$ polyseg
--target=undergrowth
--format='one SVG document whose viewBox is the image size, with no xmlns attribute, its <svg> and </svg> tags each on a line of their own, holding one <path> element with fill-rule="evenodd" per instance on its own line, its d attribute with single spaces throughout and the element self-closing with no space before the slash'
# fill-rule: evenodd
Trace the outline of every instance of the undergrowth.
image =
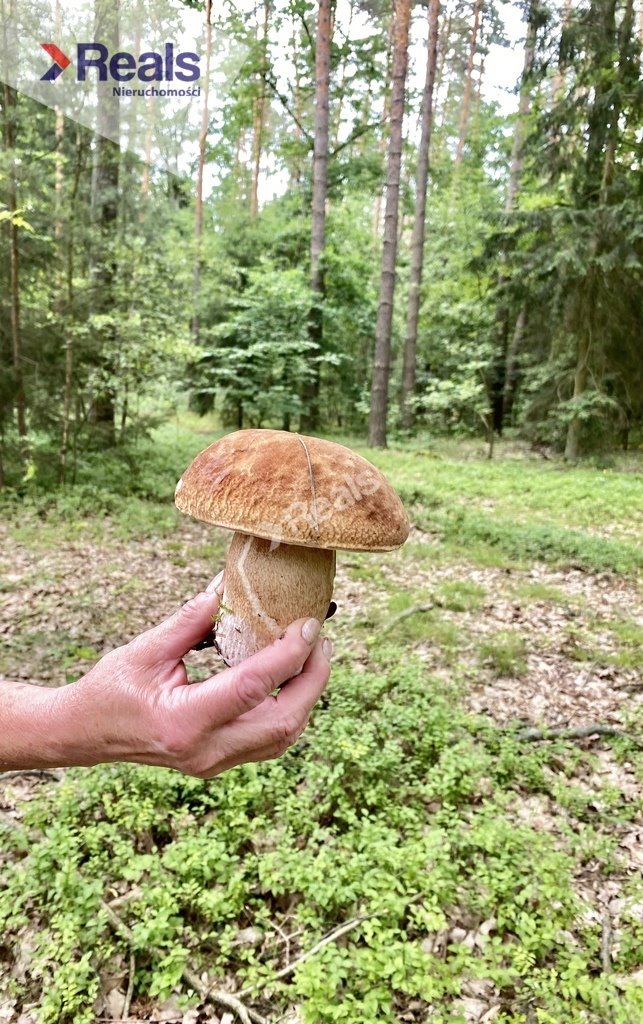
<svg viewBox="0 0 643 1024">
<path fill-rule="evenodd" d="M 457 690 L 429 677 L 419 662 L 400 663 L 401 650 L 382 645 L 369 673 L 339 669 L 303 740 L 280 761 L 241 767 L 207 783 L 164 770 L 123 765 L 73 771 L 27 807 L 23 823 L 1 837 L 8 854 L 0 903 L 1 951 L 6 962 L 28 941 L 30 953 L 26 984 L 8 986 L 16 999 L 39 999 L 41 1024 L 90 1024 L 103 971 L 129 959 L 129 946 L 112 928 L 101 902 L 130 893 L 117 911 L 133 934 L 137 995 L 162 999 L 178 988 L 187 1004 L 199 1001 L 180 980 L 184 966 L 206 972 L 214 985 L 231 976 L 259 1010 L 277 1015 L 295 1000 L 306 1024 L 396 1022 L 410 1001 L 431 1024 L 464 1022 L 458 1001 L 468 981 L 483 980 L 496 991 L 500 1024 L 532 1021 L 629 1024 L 643 1015 L 643 990 L 627 977 L 641 965 L 643 927 L 635 919 L 642 888 L 632 884 L 623 917 L 632 932 L 617 952 L 610 976 L 601 969 L 601 928 L 575 887 L 581 846 L 592 861 L 592 871 L 607 877 L 621 869 L 613 842 L 586 820 L 586 801 L 569 799 L 580 761 L 591 767 L 591 754 L 576 752 L 561 779 L 561 746 L 529 747 L 458 709 Z M 559 834 L 535 830 L 514 814 L 516 803 L 533 794 L 552 799 L 562 783 L 568 796 Z M 290 958 L 309 949 L 335 925 L 356 920 L 341 942 L 328 944 L 284 980 L 274 978 L 284 961 L 284 935 L 290 934 Z M 636 812 L 615 803 L 612 815 L 622 821 Z"/>
</svg>

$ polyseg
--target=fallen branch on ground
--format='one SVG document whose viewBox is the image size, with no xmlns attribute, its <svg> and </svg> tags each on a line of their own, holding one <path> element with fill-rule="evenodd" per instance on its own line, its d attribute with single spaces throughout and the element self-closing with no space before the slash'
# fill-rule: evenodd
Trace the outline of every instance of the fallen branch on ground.
<svg viewBox="0 0 643 1024">
<path fill-rule="evenodd" d="M 222 990 L 210 988 L 203 984 L 199 978 L 189 967 L 185 967 L 182 972 L 182 978 L 199 996 L 203 1002 L 209 1001 L 234 1012 L 243 1024 L 269 1024 L 265 1018 L 243 1004 L 239 998 Z M 131 930 L 124 923 L 108 903 L 101 901 L 101 906 L 114 930 L 118 934 L 132 947 L 134 937 Z"/>
<path fill-rule="evenodd" d="M 424 604 L 410 607 L 397 614 L 387 621 L 385 625 L 387 632 L 391 627 L 396 625 L 403 620 L 416 614 L 427 613 L 435 609 L 435 604 Z"/>
<path fill-rule="evenodd" d="M 335 941 L 364 921 L 382 916 L 386 911 L 383 910 L 357 916 L 333 928 L 314 945 L 308 950 L 301 954 L 293 961 L 275 973 L 271 981 L 281 980 L 294 972 L 299 965 L 314 955 L 326 946 Z M 250 986 L 238 993 L 243 998 L 255 991 L 255 986 Z M 409 899 L 407 906 L 411 905 L 423 897 L 423 893 L 418 893 Z"/>
<path fill-rule="evenodd" d="M 522 741 L 533 742 L 560 738 L 565 739 L 582 739 L 594 736 L 608 736 L 624 738 L 641 748 L 643 744 L 639 739 L 620 729 L 598 723 L 593 723 L 589 725 L 570 728 L 562 727 L 558 728 L 542 728 L 530 727 L 522 730 L 516 734 L 518 739 Z"/>
</svg>

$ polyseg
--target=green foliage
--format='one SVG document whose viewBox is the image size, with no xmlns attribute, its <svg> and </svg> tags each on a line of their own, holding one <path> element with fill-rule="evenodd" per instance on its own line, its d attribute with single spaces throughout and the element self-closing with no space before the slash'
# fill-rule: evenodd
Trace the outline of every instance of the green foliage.
<svg viewBox="0 0 643 1024">
<path fill-rule="evenodd" d="M 457 709 L 456 692 L 427 677 L 421 665 L 409 660 L 362 674 L 339 669 L 304 741 L 278 762 L 239 768 L 208 784 L 156 769 L 117 765 L 68 773 L 64 781 L 27 806 L 24 824 L 5 834 L 3 846 L 16 854 L 5 870 L 0 913 L 4 945 L 31 921 L 40 923 L 30 961 L 30 985 L 45 992 L 38 1019 L 47 1024 L 89 1022 L 101 965 L 128 948 L 111 928 L 99 902 L 115 892 L 134 891 L 118 911 L 132 932 L 137 966 L 136 991 L 165 999 L 178 984 L 185 962 L 216 975 L 233 972 L 241 986 L 269 987 L 273 1009 L 296 999 L 307 1022 L 343 1021 L 396 1020 L 396 1007 L 417 999 L 436 1020 L 460 1020 L 453 1008 L 464 978 L 488 978 L 520 1015 L 530 1004 L 569 1020 L 599 1022 L 607 1012 L 614 1024 L 628 1024 L 640 1007 L 640 993 L 598 973 L 600 929 L 583 916 L 583 900 L 573 887 L 575 837 L 572 829 L 568 846 L 513 820 L 512 805 L 528 793 L 552 793 L 547 750 L 525 749 Z M 359 919 L 341 944 L 333 943 L 303 962 L 289 981 L 274 982 L 282 942 L 277 926 L 301 937 L 296 945 L 306 951 L 329 929 L 358 915 Z M 626 972 L 638 963 L 640 949 L 630 942 L 616 955 L 615 972 Z M 473 944 L 449 935 L 454 913 L 477 938 Z M 582 820 L 585 806 L 566 801 L 567 813 Z"/>
</svg>

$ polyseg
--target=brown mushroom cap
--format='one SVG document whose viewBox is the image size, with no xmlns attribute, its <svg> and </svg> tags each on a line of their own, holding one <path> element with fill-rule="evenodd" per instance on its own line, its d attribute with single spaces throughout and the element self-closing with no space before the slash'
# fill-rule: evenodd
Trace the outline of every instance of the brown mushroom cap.
<svg viewBox="0 0 643 1024">
<path fill-rule="evenodd" d="M 379 470 L 363 458 L 344 446 L 327 440 L 271 429 L 248 429 L 232 433 L 213 443 L 195 458 L 177 485 L 175 499 L 178 508 L 194 518 L 241 533 L 296 546 L 363 551 L 391 550 L 403 544 L 409 533 L 409 521 L 399 497 Z"/>
</svg>

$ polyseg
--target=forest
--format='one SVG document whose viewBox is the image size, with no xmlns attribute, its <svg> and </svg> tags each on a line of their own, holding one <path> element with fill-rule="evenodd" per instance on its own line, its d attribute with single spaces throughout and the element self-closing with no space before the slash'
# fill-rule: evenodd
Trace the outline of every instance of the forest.
<svg viewBox="0 0 643 1024">
<path fill-rule="evenodd" d="M 198 103 L 198 152 L 184 164 L 150 149 L 151 122 L 181 149 L 187 123 L 159 99 L 122 112 L 120 97 L 100 100 L 94 132 L 4 84 L 0 271 L 3 276 L 0 482 L 13 489 L 28 477 L 46 485 L 73 479 L 83 454 L 115 446 L 126 447 L 179 406 L 203 413 L 215 410 L 224 426 L 269 426 L 355 435 L 377 447 L 418 434 L 486 437 L 515 437 L 568 460 L 638 444 L 643 410 L 641 136 L 643 97 L 640 77 L 641 15 L 633 1 L 518 5 L 520 38 L 507 38 L 501 2 L 395 3 L 272 3 L 249 8 L 205 6 L 202 39 L 207 70 Z M 495 62 L 518 49 L 521 69 L 512 97 L 489 99 Z M 119 5 L 109 5 L 102 34 L 118 38 Z M 148 145 L 141 156 L 126 145 L 135 131 Z"/>
<path fill-rule="evenodd" d="M 105 0 L 0 0 L 0 916 L 0 1023 L 21 1024 L 636 1024 L 643 1020 L 643 174 L 642 0 Z M 130 685 L 156 707 L 158 693 L 116 666 L 161 628 L 224 567 L 231 533 L 177 511 L 175 484 L 202 448 L 249 426 L 299 432 L 345 444 L 384 473 L 409 515 L 409 538 L 397 550 L 337 551 L 337 573 L 322 645 L 334 643 L 330 679 L 303 732 L 279 757 L 243 761 L 213 777 L 118 746 L 126 732 L 142 743 L 140 704 L 115 723 L 113 696 Z M 44 726 L 37 709 L 75 703 L 74 741 L 103 728 L 117 746 L 68 765 L 6 761 L 4 751 Z M 173 666 L 187 702 L 230 685 L 231 673 L 206 637 Z M 10 715 L 27 693 L 24 735 Z M 81 704 L 90 677 L 95 704 Z M 222 609 L 207 605 L 207 628 Z"/>
</svg>

